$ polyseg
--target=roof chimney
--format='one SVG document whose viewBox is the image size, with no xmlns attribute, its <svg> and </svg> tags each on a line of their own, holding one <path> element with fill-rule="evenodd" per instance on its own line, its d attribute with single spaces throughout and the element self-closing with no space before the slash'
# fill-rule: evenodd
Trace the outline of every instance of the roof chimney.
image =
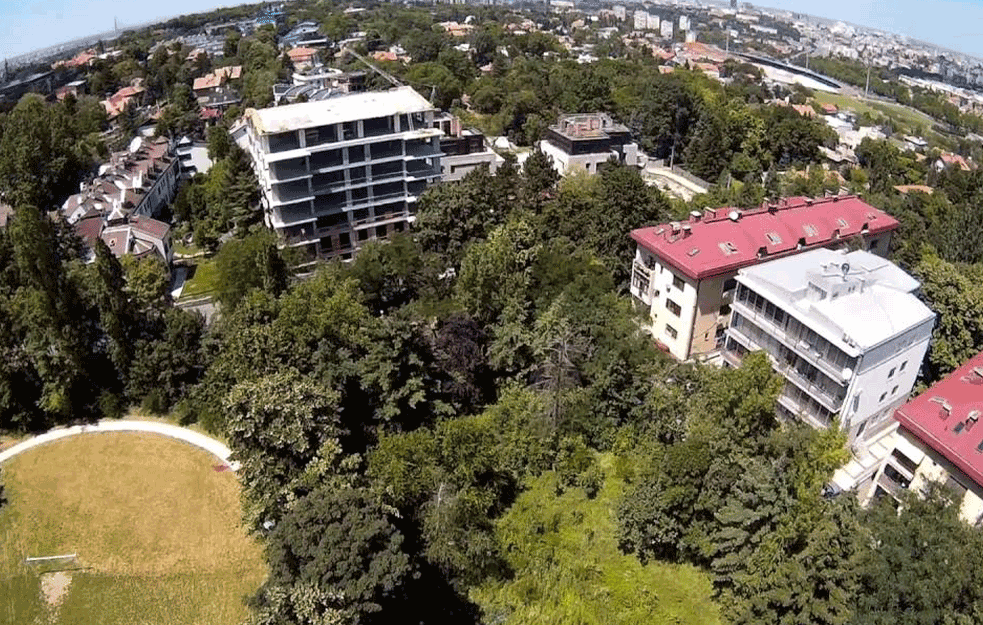
<svg viewBox="0 0 983 625">
<path fill-rule="evenodd" d="M 702 214 L 700 211 L 694 210 L 690 212 L 690 221 L 693 222 L 698 222 L 701 220 Z"/>
<path fill-rule="evenodd" d="M 943 398 L 938 396 L 934 396 L 928 401 L 938 404 L 940 407 L 940 418 L 945 419 L 951 415 L 952 406 Z"/>
<path fill-rule="evenodd" d="M 673 234 L 676 234 L 680 232 L 681 226 L 680 222 L 674 221 L 670 223 L 671 230 Z"/>
<path fill-rule="evenodd" d="M 716 211 L 708 207 L 704 207 L 704 221 L 707 221 L 716 218 Z"/>
<path fill-rule="evenodd" d="M 683 224 L 682 227 L 683 234 L 683 238 L 685 238 L 692 234 L 692 229 L 690 224 Z"/>
</svg>

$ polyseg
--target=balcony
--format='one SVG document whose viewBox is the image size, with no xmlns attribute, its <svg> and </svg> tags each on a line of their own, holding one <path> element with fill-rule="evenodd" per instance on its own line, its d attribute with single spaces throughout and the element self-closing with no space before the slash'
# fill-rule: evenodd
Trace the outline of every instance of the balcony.
<svg viewBox="0 0 983 625">
<path fill-rule="evenodd" d="M 422 168 L 407 168 L 407 176 L 414 179 L 420 179 L 435 178 L 440 176 L 443 174 L 439 169 L 431 167 L 426 167 Z"/>
<path fill-rule="evenodd" d="M 849 381 L 842 378 L 842 370 L 825 358 L 812 346 L 797 334 L 788 331 L 784 328 L 777 325 L 765 315 L 756 309 L 739 300 L 735 300 L 731 305 L 733 309 L 775 338 L 808 362 L 816 367 L 831 379 L 843 384 Z M 847 366 L 855 370 L 856 364 L 856 359 L 852 358 Z M 795 323 L 800 323 L 795 319 Z"/>
<path fill-rule="evenodd" d="M 300 164 L 285 162 L 274 163 L 270 168 L 271 178 L 274 183 L 291 181 L 306 177 L 310 175 L 305 163 L 302 160 Z"/>
<path fill-rule="evenodd" d="M 798 400 L 789 395 L 786 386 L 778 397 L 778 403 L 797 418 L 804 420 L 807 424 L 816 429 L 824 430 L 829 427 L 830 423 L 829 417 L 820 414 L 813 410 L 813 406 Z"/>
<path fill-rule="evenodd" d="M 731 337 L 750 351 L 764 351 L 768 356 L 773 368 L 787 380 L 808 394 L 830 412 L 838 413 L 845 398 L 845 388 L 842 393 L 832 393 L 826 388 L 809 379 L 800 371 L 790 364 L 782 362 L 777 355 L 770 352 L 761 345 L 742 328 L 731 326 L 726 331 Z"/>
</svg>

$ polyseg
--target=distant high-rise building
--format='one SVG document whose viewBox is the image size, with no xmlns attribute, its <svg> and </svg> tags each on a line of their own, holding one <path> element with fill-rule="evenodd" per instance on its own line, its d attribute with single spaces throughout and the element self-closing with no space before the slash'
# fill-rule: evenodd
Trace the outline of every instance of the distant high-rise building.
<svg viewBox="0 0 983 625">
<path fill-rule="evenodd" d="M 679 29 L 682 31 L 688 31 L 690 28 L 690 24 L 689 17 L 685 15 L 681 15 L 679 18 Z"/>
<path fill-rule="evenodd" d="M 633 15 L 634 23 L 634 30 L 646 30 L 648 27 L 649 14 L 646 11 L 636 10 Z"/>
<path fill-rule="evenodd" d="M 673 39 L 674 29 L 674 23 L 670 20 L 662 20 L 660 27 L 660 34 L 662 38 L 669 39 Z"/>
</svg>

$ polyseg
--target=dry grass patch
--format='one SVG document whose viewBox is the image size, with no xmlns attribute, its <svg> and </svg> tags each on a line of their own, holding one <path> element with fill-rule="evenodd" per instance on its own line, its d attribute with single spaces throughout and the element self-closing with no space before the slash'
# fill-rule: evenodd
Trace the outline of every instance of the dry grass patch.
<svg viewBox="0 0 983 625">
<path fill-rule="evenodd" d="M 57 622 L 72 623 L 94 618 L 103 623 L 132 623 L 133 614 L 157 614 L 156 623 L 237 623 L 247 614 L 242 599 L 256 590 L 265 575 L 260 546 L 245 534 L 240 521 L 239 488 L 234 474 L 214 471 L 219 461 L 203 450 L 154 434 L 116 432 L 86 434 L 50 443 L 13 458 L 3 466 L 10 504 L 0 512 L 0 535 L 4 540 L 0 573 L 22 575 L 24 557 L 78 552 L 84 572 L 76 573 L 62 600 Z M 23 604 L 26 598 L 10 596 L 26 590 L 0 584 L 0 617 L 5 605 Z M 110 614 L 89 610 L 106 610 L 107 601 L 117 605 Z M 25 582 L 23 586 L 33 589 L 36 584 Z"/>
</svg>

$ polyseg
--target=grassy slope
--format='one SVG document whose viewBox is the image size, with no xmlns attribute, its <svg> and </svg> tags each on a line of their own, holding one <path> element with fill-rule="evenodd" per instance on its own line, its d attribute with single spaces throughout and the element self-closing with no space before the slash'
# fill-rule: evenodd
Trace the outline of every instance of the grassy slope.
<svg viewBox="0 0 983 625">
<path fill-rule="evenodd" d="M 14 458 L 3 466 L 10 504 L 0 512 L 0 621 L 29 623 L 41 608 L 36 575 L 20 566 L 25 556 L 78 552 L 87 572 L 75 574 L 67 596 L 59 612 L 59 623 L 139 624 L 237 624 L 247 615 L 243 599 L 255 590 L 266 575 L 259 546 L 240 528 L 238 486 L 234 475 L 214 472 L 211 455 L 179 442 L 146 433 L 88 434 L 46 445 Z"/>
<path fill-rule="evenodd" d="M 217 266 L 213 259 L 203 260 L 197 264 L 193 278 L 186 283 L 181 293 L 181 299 L 203 296 L 212 293 L 217 286 L 218 274 Z"/>
<path fill-rule="evenodd" d="M 574 622 L 583 625 L 629 625 L 655 623 L 715 625 L 720 623 L 719 609 L 712 599 L 712 584 L 705 573 L 692 566 L 653 562 L 643 565 L 633 556 L 620 553 L 617 538 L 617 506 L 624 484 L 613 475 L 610 456 L 602 456 L 606 477 L 604 487 L 594 500 L 587 499 L 582 490 L 574 488 L 557 497 L 555 493 L 555 476 L 550 474 L 534 479 L 499 525 L 498 533 L 511 547 L 508 557 L 512 565 L 521 568 L 513 581 L 486 584 L 472 592 L 472 597 L 492 619 L 506 615 L 508 622 L 520 625 L 559 625 Z"/>
<path fill-rule="evenodd" d="M 843 95 L 816 91 L 813 98 L 821 104 L 831 103 L 840 108 L 850 109 L 859 114 L 865 112 L 875 115 L 881 114 L 898 122 L 909 128 L 920 125 L 929 131 L 935 122 L 931 117 L 915 109 L 898 104 L 885 102 L 859 99 Z"/>
</svg>

